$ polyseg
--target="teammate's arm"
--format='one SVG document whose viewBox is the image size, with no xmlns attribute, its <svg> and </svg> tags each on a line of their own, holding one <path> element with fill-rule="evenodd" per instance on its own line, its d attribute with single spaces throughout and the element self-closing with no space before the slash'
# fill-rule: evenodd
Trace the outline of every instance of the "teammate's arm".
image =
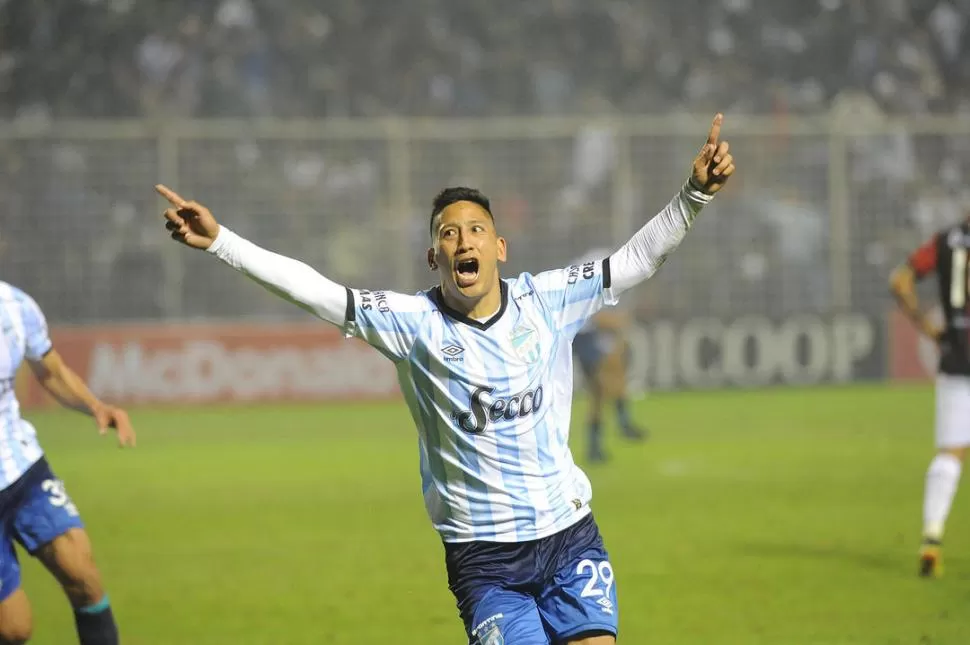
<svg viewBox="0 0 970 645">
<path fill-rule="evenodd" d="M 717 114 L 713 122 L 707 140 L 694 160 L 691 175 L 681 190 L 661 212 L 655 216 L 609 258 L 610 283 L 606 286 L 612 290 L 614 296 L 652 276 L 666 260 L 667 255 L 681 243 L 697 215 L 734 173 L 735 167 L 728 141 L 718 141 L 724 116 Z"/>
<path fill-rule="evenodd" d="M 62 405 L 94 417 L 101 434 L 106 434 L 109 427 L 116 428 L 121 446 L 135 446 L 135 435 L 125 410 L 103 403 L 91 392 L 79 375 L 69 368 L 55 349 L 49 336 L 46 319 L 38 305 L 28 296 L 21 291 L 20 303 L 25 335 L 25 359 L 42 386 Z"/>
<path fill-rule="evenodd" d="M 934 341 L 939 341 L 943 330 L 926 316 L 922 309 L 916 289 L 916 282 L 936 271 L 936 239 L 934 238 L 924 244 L 910 256 L 909 261 L 893 270 L 890 276 L 890 288 L 899 306 L 920 332 Z"/>
<path fill-rule="evenodd" d="M 79 375 L 67 365 L 56 350 L 51 349 L 41 359 L 28 362 L 33 372 L 43 387 L 63 406 L 83 413 L 93 417 L 101 434 L 106 434 L 109 427 L 117 430 L 119 442 L 122 447 L 135 446 L 136 437 L 128 415 L 123 409 L 104 403 L 93 394 Z"/>
</svg>

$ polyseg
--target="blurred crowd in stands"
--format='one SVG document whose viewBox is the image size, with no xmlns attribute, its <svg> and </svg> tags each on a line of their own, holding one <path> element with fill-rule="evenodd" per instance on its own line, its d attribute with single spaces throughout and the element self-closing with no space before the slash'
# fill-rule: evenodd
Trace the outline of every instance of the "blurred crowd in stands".
<svg viewBox="0 0 970 645">
<path fill-rule="evenodd" d="M 459 182 L 480 186 L 493 197 L 497 220 L 513 245 L 508 271 L 536 270 L 567 262 L 591 246 L 614 246 L 665 202 L 681 180 L 698 142 L 679 136 L 616 137 L 604 115 L 763 114 L 784 119 L 842 110 L 869 117 L 947 115 L 957 121 L 970 115 L 970 0 L 289 0 L 74 0 L 0 0 L 0 125 L 134 118 L 153 124 L 188 118 L 248 118 L 573 116 L 586 125 L 554 137 L 411 139 L 402 149 L 376 129 L 372 139 L 280 138 L 240 135 L 168 141 L 156 136 L 0 137 L 0 265 L 4 277 L 34 292 L 55 321 L 303 314 L 270 298 L 252 299 L 253 286 L 201 265 L 211 258 L 172 250 L 159 225 L 151 185 L 163 176 L 220 213 L 235 229 L 283 252 L 297 255 L 335 278 L 368 287 L 421 288 L 433 277 L 421 268 L 427 205 L 437 188 Z M 854 303 L 868 309 L 885 307 L 884 273 L 915 242 L 969 208 L 970 130 L 914 132 L 903 125 L 887 135 L 850 137 L 841 149 L 824 133 L 784 136 L 730 135 L 730 117 L 725 130 L 738 152 L 740 175 L 685 244 L 685 260 L 668 264 L 637 304 L 656 316 L 762 312 L 769 315 L 831 306 L 831 235 L 849 233 Z M 848 212 L 848 230 L 832 230 L 832 213 Z M 845 171 L 833 179 L 833 160 Z"/>
<path fill-rule="evenodd" d="M 0 106 L 3 117 L 242 116 L 312 117 L 343 116 L 487 116 L 518 114 L 572 114 L 609 107 L 626 113 L 661 113 L 685 108 L 739 112 L 818 111 L 846 88 L 868 92 L 889 112 L 913 113 L 965 109 L 970 98 L 969 0 L 507 0 L 289 0 L 78 0 L 74 2 L 7 0 L 0 3 Z"/>
</svg>

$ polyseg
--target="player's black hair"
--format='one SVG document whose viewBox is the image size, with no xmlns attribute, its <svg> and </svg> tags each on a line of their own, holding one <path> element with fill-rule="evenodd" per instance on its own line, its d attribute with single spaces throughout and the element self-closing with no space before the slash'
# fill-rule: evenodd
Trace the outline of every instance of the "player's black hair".
<svg viewBox="0 0 970 645">
<path fill-rule="evenodd" d="M 434 226 L 435 218 L 447 207 L 457 202 L 464 201 L 475 203 L 485 210 L 494 224 L 494 217 L 491 211 L 490 204 L 490 200 L 479 190 L 462 186 L 445 188 L 436 195 L 432 204 L 432 210 L 429 225 L 431 236 L 434 237 Z"/>
</svg>

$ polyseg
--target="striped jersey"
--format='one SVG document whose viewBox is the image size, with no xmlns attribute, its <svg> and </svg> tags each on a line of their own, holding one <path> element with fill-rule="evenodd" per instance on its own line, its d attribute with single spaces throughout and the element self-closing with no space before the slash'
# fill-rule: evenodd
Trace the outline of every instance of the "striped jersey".
<svg viewBox="0 0 970 645">
<path fill-rule="evenodd" d="M 939 355 L 938 370 L 942 373 L 970 377 L 970 259 L 970 220 L 965 220 L 935 234 L 910 256 L 908 263 L 919 280 L 935 273 L 944 323 Z"/>
<path fill-rule="evenodd" d="M 604 258 L 608 258 L 612 253 L 612 251 L 602 247 L 598 247 L 588 251 L 573 261 L 573 265 L 581 265 L 590 262 L 602 261 Z M 584 326 L 580 329 L 578 333 L 586 333 L 595 331 L 597 328 L 595 322 L 590 318 Z"/>
<path fill-rule="evenodd" d="M 20 406 L 15 393 L 16 374 L 25 360 L 39 360 L 52 349 L 44 316 L 37 304 L 24 292 L 4 282 L 0 281 L 0 361 L 0 490 L 5 489 L 16 481 L 26 470 L 44 455 L 37 439 L 34 427 L 20 416 Z"/>
<path fill-rule="evenodd" d="M 527 273 L 501 282 L 501 308 L 487 321 L 472 320 L 446 306 L 438 287 L 412 296 L 391 292 L 348 289 L 345 334 L 365 340 L 396 364 L 398 380 L 417 429 L 422 485 L 426 509 L 435 528 L 446 542 L 474 541 L 521 542 L 542 538 L 567 528 L 590 513 L 591 486 L 584 472 L 574 463 L 568 444 L 573 388 L 572 339 L 601 306 L 616 304 L 611 288 L 608 258 L 533 275 Z"/>
</svg>

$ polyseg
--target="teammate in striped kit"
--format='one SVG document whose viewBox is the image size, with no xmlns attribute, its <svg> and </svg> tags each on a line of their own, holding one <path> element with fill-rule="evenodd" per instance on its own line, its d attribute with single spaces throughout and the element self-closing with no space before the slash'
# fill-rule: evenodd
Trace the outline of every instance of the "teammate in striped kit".
<svg viewBox="0 0 970 645">
<path fill-rule="evenodd" d="M 937 344 L 940 354 L 936 383 L 935 440 L 937 452 L 928 469 L 925 481 L 923 538 L 919 554 L 919 573 L 926 577 L 942 576 L 942 543 L 945 525 L 957 490 L 970 439 L 970 276 L 967 271 L 970 254 L 970 217 L 934 235 L 911 255 L 907 263 L 894 270 L 890 280 L 891 288 L 901 307 L 922 334 Z M 944 322 L 942 328 L 922 312 L 915 288 L 916 281 L 936 274 Z"/>
<path fill-rule="evenodd" d="M 0 281 L 0 420 L 0 643 L 26 643 L 32 631 L 31 609 L 26 594 L 20 587 L 20 569 L 13 542 L 18 541 L 27 552 L 40 560 L 62 585 L 74 609 L 80 645 L 115 645 L 119 642 L 117 627 L 92 554 L 91 544 L 75 505 L 47 463 L 32 425 L 22 417 L 14 389 L 16 374 L 25 361 L 48 392 L 64 405 L 92 416 L 103 435 L 110 426 L 116 428 L 121 446 L 134 445 L 135 436 L 127 415 L 123 410 L 103 403 L 89 391 L 82 379 L 65 364 L 49 339 L 45 317 L 37 305 L 25 292 Z"/>
<path fill-rule="evenodd" d="M 447 188 L 434 199 L 430 224 L 432 243 L 426 262 L 441 280 L 438 286 L 412 296 L 385 291 L 362 291 L 337 285 L 303 263 L 260 248 L 219 225 L 207 209 L 159 185 L 156 190 L 172 204 L 163 214 L 173 238 L 197 249 L 204 249 L 274 292 L 343 329 L 346 335 L 362 338 L 396 364 L 401 388 L 417 429 L 423 493 L 429 517 L 443 540 L 449 580 L 470 642 L 478 645 L 572 643 L 604 644 L 615 642 L 618 619 L 613 570 L 590 509 L 591 487 L 586 475 L 575 465 L 567 444 L 572 398 L 572 339 L 596 310 L 615 303 L 619 294 L 653 274 L 684 236 L 697 214 L 735 171 L 728 144 L 718 140 L 722 117 L 718 115 L 694 164 L 690 179 L 667 206 L 609 259 L 502 281 L 497 265 L 506 259 L 506 241 L 498 236 L 488 200 L 478 190 Z"/>
</svg>

